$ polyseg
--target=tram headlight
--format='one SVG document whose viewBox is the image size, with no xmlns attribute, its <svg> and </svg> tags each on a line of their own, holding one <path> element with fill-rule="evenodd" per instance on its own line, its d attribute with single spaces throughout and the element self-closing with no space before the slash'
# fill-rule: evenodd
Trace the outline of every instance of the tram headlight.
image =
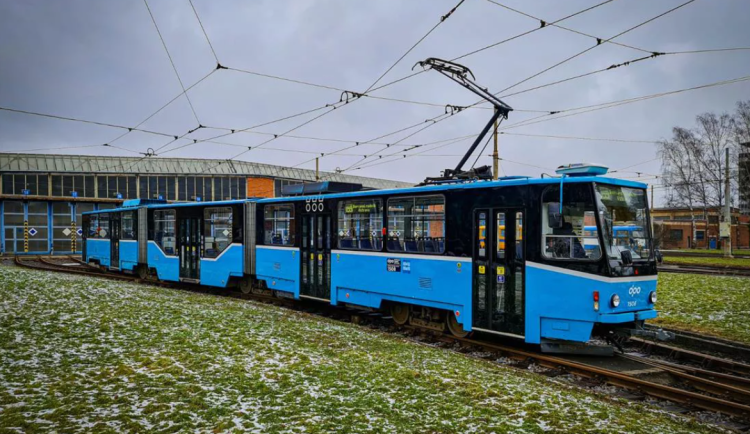
<svg viewBox="0 0 750 434">
<path fill-rule="evenodd" d="M 649 295 L 649 302 L 653 304 L 656 303 L 657 299 L 657 296 L 655 291 L 651 291 Z"/>
<path fill-rule="evenodd" d="M 615 308 L 617 308 L 620 304 L 620 299 L 619 295 L 615 294 L 613 294 L 611 298 L 611 306 Z"/>
</svg>

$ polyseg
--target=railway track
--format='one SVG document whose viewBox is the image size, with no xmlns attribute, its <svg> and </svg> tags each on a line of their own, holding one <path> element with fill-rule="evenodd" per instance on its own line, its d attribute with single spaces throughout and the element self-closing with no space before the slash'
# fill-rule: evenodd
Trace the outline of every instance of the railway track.
<svg viewBox="0 0 750 434">
<path fill-rule="evenodd" d="M 69 257 L 50 257 L 41 256 L 35 257 L 31 256 L 27 257 L 15 256 L 14 261 L 15 264 L 26 268 L 41 270 L 54 271 L 71 274 L 86 275 L 121 281 L 140 281 L 135 277 L 104 272 L 103 270 L 90 266 L 78 260 L 73 259 Z M 60 262 L 61 259 L 65 260 L 67 258 L 67 262 Z"/>
<path fill-rule="evenodd" d="M 634 338 L 634 344 L 639 346 L 639 352 L 607 358 L 549 355 L 526 348 L 500 343 L 492 336 L 479 335 L 475 338 L 460 338 L 412 326 L 396 326 L 388 316 L 379 313 L 273 296 L 272 292 L 267 290 L 256 293 L 246 294 L 237 290 L 220 293 L 197 285 L 158 282 L 110 273 L 71 258 L 61 260 L 46 258 L 16 258 L 15 263 L 23 267 L 99 277 L 124 281 L 147 283 L 177 289 L 276 304 L 310 314 L 336 318 L 364 325 L 368 323 L 391 332 L 418 333 L 435 343 L 450 344 L 458 351 L 464 353 L 471 348 L 481 349 L 491 359 L 507 358 L 516 362 L 512 365 L 524 369 L 532 362 L 549 369 L 557 375 L 570 374 L 630 391 L 631 399 L 641 399 L 647 395 L 676 403 L 688 410 L 693 409 L 706 410 L 727 415 L 735 420 L 735 428 L 748 429 L 750 422 L 750 365 L 707 354 Z M 700 367 L 691 366 L 650 358 L 650 354 L 659 354 L 700 365 Z"/>
<path fill-rule="evenodd" d="M 666 257 L 693 257 L 716 258 L 720 258 L 723 256 L 720 254 L 715 254 L 696 252 L 689 252 L 669 251 L 661 250 L 662 254 Z M 736 254 L 732 256 L 737 259 L 750 259 L 750 255 L 741 254 L 736 256 Z"/>
<path fill-rule="evenodd" d="M 658 265 L 658 271 L 662 273 L 683 273 L 709 275 L 737 277 L 750 277 L 750 268 L 736 267 L 718 267 L 695 265 L 671 264 L 667 263 Z"/>
<path fill-rule="evenodd" d="M 646 329 L 655 329 L 660 328 L 674 334 L 674 340 L 668 345 L 660 342 L 648 341 L 648 344 L 652 351 L 660 355 L 664 355 L 674 358 L 685 360 L 692 360 L 689 355 L 683 354 L 683 350 L 687 349 L 697 351 L 701 354 L 708 353 L 706 354 L 727 358 L 732 358 L 739 362 L 746 361 L 750 361 L 750 345 L 711 336 L 709 337 L 696 333 L 680 330 L 671 329 L 646 325 Z M 692 359 L 702 365 L 711 366 L 710 360 Z"/>
</svg>

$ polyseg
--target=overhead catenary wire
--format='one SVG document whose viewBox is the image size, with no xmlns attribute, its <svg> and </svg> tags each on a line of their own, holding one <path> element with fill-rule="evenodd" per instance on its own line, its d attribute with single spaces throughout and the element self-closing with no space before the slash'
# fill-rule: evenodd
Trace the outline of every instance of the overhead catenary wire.
<svg viewBox="0 0 750 434">
<path fill-rule="evenodd" d="M 599 43 L 607 43 L 647 53 L 652 53 L 653 51 L 621 43 L 608 40 L 602 40 L 602 38 L 580 31 L 560 25 L 555 22 L 548 23 L 547 20 L 537 17 L 493 0 L 487 0 L 488 2 L 518 14 L 522 15 L 540 22 L 541 27 L 551 26 L 573 33 L 595 39 Z"/>
<path fill-rule="evenodd" d="M 400 57 L 367 88 L 363 93 L 366 94 L 396 66 L 412 51 L 428 37 L 435 30 L 444 22 L 463 4 L 465 0 L 460 0 L 446 15 L 442 16 L 439 22 L 438 22 L 426 33 L 417 41 Z"/>
<path fill-rule="evenodd" d="M 583 54 L 599 45 L 600 43 L 551 66 L 494 94 L 497 95 L 502 93 L 520 84 L 536 77 L 565 63 L 570 60 Z M 608 41 L 614 39 L 640 27 L 680 8 L 696 0 L 689 0 L 682 4 L 623 31 L 612 37 L 607 39 Z M 554 22 L 559 22 L 608 3 L 614 0 L 609 0 L 567 16 Z M 474 54 L 479 51 L 474 51 L 450 60 L 452 61 L 458 60 L 469 55 Z M 526 32 L 514 37 L 501 41 L 500 44 L 508 41 L 524 35 L 531 32 Z M 658 54 L 655 53 L 650 56 L 638 59 L 636 61 L 654 57 Z M 485 101 L 481 100 L 471 105 L 475 106 Z M 486 49 L 499 44 L 493 44 L 482 49 Z"/>
<path fill-rule="evenodd" d="M 143 129 L 136 127 L 131 127 L 102 122 L 64 116 L 30 111 L 10 108 L 8 107 L 0 107 L 0 111 L 4 111 L 28 115 L 48 118 L 67 121 L 76 122 L 125 130 L 129 132 L 136 131 L 149 134 L 167 137 L 171 137 L 175 135 L 171 134 Z"/>
<path fill-rule="evenodd" d="M 267 74 L 256 73 L 256 72 L 223 67 L 219 65 L 214 69 L 196 82 L 188 88 L 184 88 L 173 62 L 170 54 L 163 39 L 153 15 L 147 3 L 146 4 L 147 8 L 164 47 L 172 64 L 174 70 L 182 86 L 182 92 L 138 124 L 138 127 L 149 120 L 184 94 L 189 99 L 187 92 L 210 76 L 219 69 L 232 69 L 238 71 L 275 78 L 283 80 L 296 82 L 309 85 L 328 88 L 336 90 L 343 90 L 338 88 L 334 88 L 330 86 L 324 86 L 298 80 L 287 79 L 282 77 L 274 76 Z M 398 99 L 394 98 L 378 97 L 368 94 L 362 96 L 367 96 L 376 99 L 386 100 L 417 104 L 438 106 L 443 107 L 443 105 Z M 191 5 L 207 40 L 212 49 L 212 53 L 216 54 L 199 17 L 191 1 Z M 577 15 L 584 12 L 614 0 L 610 0 L 575 13 L 557 21 L 561 21 Z M 126 131 L 126 132 L 112 140 L 107 143 L 114 143 L 130 133 L 130 131 Z M 440 24 L 460 5 L 460 3 L 446 15 L 442 17 Z M 396 80 L 396 81 L 383 85 L 375 89 L 372 89 L 372 91 L 386 87 L 400 80 Z M 523 110 L 519 109 L 515 111 L 542 112 L 537 110 Z M 177 140 L 172 140 L 158 149 L 161 149 Z M 248 130 L 246 129 L 240 129 L 241 132 Z M 183 146 L 175 149 L 179 149 L 185 147 Z M 198 143 L 195 140 L 193 144 Z M 191 146 L 192 144 L 188 144 L 187 146 Z M 144 158 L 149 156 L 147 154 Z"/>
<path fill-rule="evenodd" d="M 450 61 L 456 61 L 495 47 L 532 33 L 582 14 L 612 2 L 613 0 L 606 0 L 604 1 L 589 7 L 578 11 L 561 18 L 553 21 L 544 26 L 540 26 L 513 36 L 505 39 L 479 48 L 454 58 Z"/>
<path fill-rule="evenodd" d="M 148 0 L 143 0 L 146 7 L 159 37 L 172 67 L 189 105 L 197 123 L 200 124 L 200 121 L 198 117 L 192 102 L 188 94 L 178 71 L 157 23 L 148 3 Z"/>
<path fill-rule="evenodd" d="M 359 93 L 347 91 L 342 95 L 339 103 L 330 104 L 331 109 L 281 134 L 259 144 L 254 147 L 250 147 L 246 150 L 227 160 L 231 161 L 249 152 L 253 149 L 257 149 L 272 141 L 306 125 L 333 111 L 337 108 L 348 104 L 359 99 L 365 94 L 371 91 L 373 86 L 407 55 L 410 52 L 430 35 L 439 25 L 447 20 L 463 2 L 465 0 L 460 0 L 458 4 L 445 15 L 441 17 L 440 23 L 438 23 L 414 44 L 407 50 L 406 54 L 402 55 L 394 64 L 363 93 Z M 344 96 L 347 96 L 344 102 Z M 233 131 L 228 134 L 234 134 Z M 218 137 L 213 137 L 212 140 Z"/>
<path fill-rule="evenodd" d="M 672 91 L 664 92 L 605 103 L 554 111 L 550 112 L 550 114 L 537 117 L 506 126 L 502 129 L 508 129 L 521 127 L 577 115 L 610 108 L 632 103 L 681 93 L 695 90 L 738 83 L 750 80 L 750 75 L 738 78 L 720 81 L 712 83 Z M 568 112 L 576 112 L 558 116 L 556 115 Z"/>
<path fill-rule="evenodd" d="M 592 50 L 601 45 L 601 43 L 597 43 L 597 44 L 581 51 L 540 71 L 525 78 L 505 88 L 498 92 L 500 94 L 505 92 L 517 86 L 541 75 L 566 63 Z M 638 24 L 627 29 L 603 41 L 610 41 L 641 27 L 694 2 L 695 0 L 689 0 Z M 658 55 L 658 53 L 653 53 L 654 55 Z"/>
<path fill-rule="evenodd" d="M 626 99 L 592 105 L 556 111 L 555 114 L 573 111 L 577 112 L 551 118 L 547 115 L 542 115 L 548 119 L 532 118 L 530 123 L 521 122 L 503 127 L 498 130 L 499 135 L 504 133 L 499 131 L 526 126 L 530 124 L 558 119 L 565 117 L 574 116 L 595 111 L 632 103 L 671 95 L 689 91 L 731 84 L 740 82 L 750 80 L 750 76 L 747 76 L 739 78 L 721 81 L 672 91 L 664 92 Z M 351 170 L 358 170 L 371 166 L 367 165 L 352 168 Z M 586 108 L 588 110 L 579 111 Z"/>
<path fill-rule="evenodd" d="M 498 134 L 514 136 L 561 139 L 566 140 L 581 140 L 603 142 L 635 143 L 652 144 L 659 143 L 655 140 L 644 140 L 626 139 L 602 137 L 565 136 L 542 134 L 533 134 L 517 133 L 501 131 Z"/>
<path fill-rule="evenodd" d="M 194 5 L 192 0 L 188 0 L 196 18 L 200 26 L 203 33 L 212 53 L 215 60 L 218 66 L 220 63 L 218 57 L 214 48 L 207 33 L 198 13 Z"/>
</svg>

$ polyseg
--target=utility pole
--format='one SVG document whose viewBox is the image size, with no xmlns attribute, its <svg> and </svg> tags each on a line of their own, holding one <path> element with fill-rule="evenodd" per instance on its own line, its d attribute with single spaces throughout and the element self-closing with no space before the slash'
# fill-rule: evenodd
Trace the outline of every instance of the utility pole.
<svg viewBox="0 0 750 434">
<path fill-rule="evenodd" d="M 499 165 L 498 142 L 498 122 L 499 121 L 495 120 L 494 127 L 494 140 L 493 163 L 493 180 L 497 180 L 499 176 Z M 497 111 L 497 108 L 494 110 Z"/>
<path fill-rule="evenodd" d="M 316 165 L 315 166 L 315 173 L 316 181 L 318 181 L 320 180 L 319 173 L 319 157 L 316 157 L 315 160 Z"/>
<path fill-rule="evenodd" d="M 651 209 L 653 212 L 654 206 L 654 186 L 652 183 L 651 188 Z"/>
<path fill-rule="evenodd" d="M 726 149 L 725 174 L 725 192 L 724 197 L 725 201 L 724 220 L 723 226 L 720 231 L 721 235 L 725 237 L 724 250 L 724 257 L 732 258 L 731 225 L 731 184 L 729 175 L 730 153 L 728 146 Z"/>
</svg>

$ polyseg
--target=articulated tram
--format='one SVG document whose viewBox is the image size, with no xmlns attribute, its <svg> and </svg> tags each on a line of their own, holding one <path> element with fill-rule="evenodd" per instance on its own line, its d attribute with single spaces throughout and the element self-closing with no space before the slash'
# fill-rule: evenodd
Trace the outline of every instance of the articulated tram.
<svg viewBox="0 0 750 434">
<path fill-rule="evenodd" d="M 586 342 L 595 334 L 641 329 L 644 320 L 655 317 L 657 273 L 645 184 L 605 177 L 606 169 L 586 165 L 560 169 L 561 177 L 543 178 L 508 177 L 497 180 L 457 180 L 401 189 L 340 192 L 349 189 L 332 182 L 306 184 L 302 195 L 276 198 L 176 204 L 128 201 L 121 208 L 84 214 L 85 260 L 109 269 L 167 281 L 183 281 L 219 288 L 233 287 L 280 296 L 388 312 L 395 322 L 446 331 L 459 336 L 476 331 L 517 337 L 548 349 L 574 342 Z"/>
</svg>

